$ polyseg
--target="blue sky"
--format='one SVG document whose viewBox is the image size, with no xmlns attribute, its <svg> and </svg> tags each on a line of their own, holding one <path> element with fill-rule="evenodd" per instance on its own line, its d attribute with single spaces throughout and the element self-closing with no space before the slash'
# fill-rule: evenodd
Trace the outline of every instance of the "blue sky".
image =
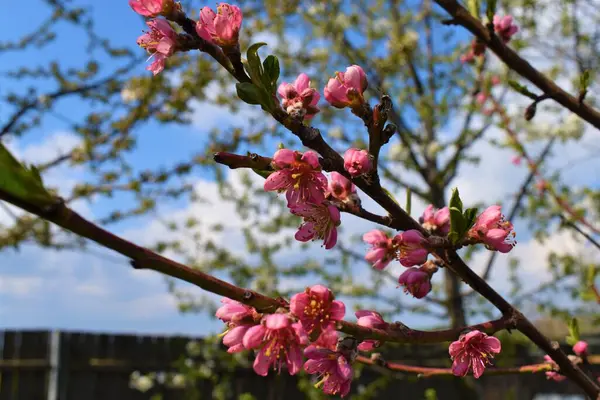
<svg viewBox="0 0 600 400">
<path fill-rule="evenodd" d="M 168 294 L 163 279 L 157 272 L 132 270 L 123 257 L 92 245 L 90 252 L 51 251 L 25 245 L 18 251 L 6 250 L 0 265 L 0 328 L 42 328 L 126 332 L 203 334 L 220 330 L 222 326 L 203 315 L 179 315 L 173 296 Z M 170 164 L 192 154 L 202 146 L 206 133 L 214 126 L 227 124 L 244 125 L 244 116 L 255 112 L 245 107 L 241 117 L 230 118 L 228 111 L 207 103 L 198 105 L 194 123 L 190 127 L 166 129 L 155 124 L 148 124 L 140 134 L 139 146 L 131 157 L 140 169 Z M 505 151 L 496 152 L 489 144 L 483 143 L 473 150 L 485 160 L 481 166 L 464 168 L 454 183 L 460 190 L 465 202 L 506 200 L 525 174 L 525 168 L 512 166 L 509 161 L 512 153 Z M 99 33 L 118 45 L 133 43 L 144 27 L 141 19 L 132 12 L 125 0 L 109 0 L 101 2 L 89 0 L 85 4 L 93 8 L 95 23 Z M 31 162 L 47 160 L 59 152 L 72 148 L 77 142 L 73 135 L 63 129 L 65 125 L 59 118 L 49 117 L 40 128 L 21 140 L 10 142 L 11 148 L 23 159 Z M 44 65 L 52 58 L 68 65 L 78 66 L 86 50 L 84 41 L 67 26 L 62 26 L 59 31 L 70 38 L 43 50 L 2 54 L 1 72 L 15 65 Z M 578 244 L 568 235 L 553 236 L 544 246 L 532 241 L 523 223 L 517 224 L 520 244 L 514 252 L 528 261 L 522 276 L 531 278 L 525 284 L 533 284 L 543 275 L 544 259 L 550 248 L 578 249 Z M 28 32 L 46 17 L 47 8 L 12 1 L 0 16 L 0 36 L 6 40 L 15 39 Z M 128 221 L 113 228 L 121 234 L 139 243 L 150 243 L 168 232 L 151 216 Z M 178 215 L 192 212 L 207 218 L 233 214 L 226 204 L 188 209 L 186 204 L 175 203 L 161 207 L 161 213 Z M 85 177 L 86 171 L 62 166 L 47 178 L 48 183 L 64 188 Z M 599 163 L 578 163 L 567 174 L 575 184 L 590 184 L 597 187 L 600 177 L 589 172 Z M 569 158 L 577 159 L 592 151 L 581 145 L 561 147 L 552 165 L 565 165 Z M 507 256 L 501 256 L 494 275 L 500 291 L 507 291 L 506 278 Z M 195 176 L 204 193 L 216 201 L 216 188 L 207 174 L 199 172 Z M 78 204 L 78 210 L 85 215 L 101 215 L 109 205 L 100 200 L 92 205 Z M 74 118 L 86 111 L 76 101 L 60 105 L 59 111 Z M 348 233 L 363 232 L 371 227 L 344 215 Z M 0 95 L 4 95 L 19 84 L 0 75 Z M 402 320 L 410 325 L 423 326 L 430 322 L 405 315 Z M 241 240 L 236 229 L 241 222 L 232 217 L 230 228 L 234 234 L 228 240 Z M 323 257 L 324 251 L 316 242 L 311 248 L 311 253 Z M 0 108 L 0 124 L 8 118 L 10 110 Z M 131 73 L 136 74 L 146 73 L 142 61 Z M 474 268 L 481 267 L 485 258 L 483 254 L 474 261 Z M 16 15 L 27 15 L 29 23 L 26 27 Z M 424 204 L 414 204 L 415 216 L 423 209 Z M 450 135 L 455 127 L 451 123 L 446 130 Z M 540 111 L 536 119 L 543 120 L 544 114 Z M 231 181 L 237 181 L 236 175 L 231 174 Z"/>
</svg>

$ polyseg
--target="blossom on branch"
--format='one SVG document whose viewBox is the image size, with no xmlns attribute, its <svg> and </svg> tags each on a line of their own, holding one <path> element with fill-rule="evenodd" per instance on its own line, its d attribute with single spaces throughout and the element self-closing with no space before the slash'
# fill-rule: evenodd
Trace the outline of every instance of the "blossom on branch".
<svg viewBox="0 0 600 400">
<path fill-rule="evenodd" d="M 483 373 L 486 367 L 490 365 L 490 360 L 501 351 L 501 342 L 496 337 L 490 336 L 477 330 L 474 330 L 466 334 L 461 335 L 458 341 L 451 343 L 449 347 L 449 353 L 453 361 L 452 367 L 452 371 L 455 376 L 465 376 L 472 369 L 474 378 L 479 378 Z"/>
<path fill-rule="evenodd" d="M 311 150 L 303 153 L 286 149 L 280 149 L 274 155 L 272 164 L 276 171 L 267 178 L 264 183 L 264 191 L 271 191 L 286 192 L 286 195 L 289 207 L 299 203 L 311 202 L 319 204 L 324 201 L 327 184 L 327 179 L 321 171 L 321 168 L 317 154 Z"/>
<path fill-rule="evenodd" d="M 340 352 L 322 348 L 309 348 L 305 349 L 304 354 L 308 359 L 304 365 L 305 371 L 310 374 L 317 374 L 321 379 L 314 387 L 321 387 L 324 393 L 330 395 L 339 395 L 344 398 L 349 392 L 353 375 L 352 368 L 350 362 L 344 354 Z"/>
<path fill-rule="evenodd" d="M 171 12 L 176 5 L 173 0 L 129 0 L 129 4 L 132 9 L 137 13 L 143 16 L 148 17 L 156 17 L 160 15 L 165 15 Z"/>
<path fill-rule="evenodd" d="M 425 210 L 419 221 L 425 229 L 439 234 L 444 236 L 448 234 L 450 230 L 450 215 L 448 206 L 441 209 L 437 209 L 430 203 Z"/>
<path fill-rule="evenodd" d="M 230 47 L 238 45 L 238 39 L 243 17 L 240 8 L 226 3 L 220 3 L 217 7 L 217 14 L 209 7 L 204 7 L 200 12 L 200 18 L 196 25 L 196 32 L 201 38 L 211 43 L 214 43 L 222 47 Z"/>
<path fill-rule="evenodd" d="M 217 311 L 215 315 L 227 324 L 227 329 L 223 334 L 223 344 L 227 346 L 229 353 L 236 353 L 245 350 L 243 343 L 243 338 L 246 333 L 252 326 L 256 325 L 255 320 L 260 317 L 258 313 L 254 308 L 227 298 L 223 298 L 220 302 L 224 304 Z"/>
<path fill-rule="evenodd" d="M 398 281 L 400 285 L 404 287 L 405 293 L 410 293 L 414 298 L 420 299 L 426 296 L 432 290 L 431 279 L 431 275 L 424 270 L 417 268 L 410 268 L 401 274 Z"/>
<path fill-rule="evenodd" d="M 344 168 L 350 175 L 354 177 L 362 175 L 370 172 L 373 166 L 372 163 L 372 159 L 368 151 L 355 148 L 349 148 L 344 154 Z"/>
<path fill-rule="evenodd" d="M 319 204 L 309 203 L 295 204 L 290 207 L 290 212 L 295 215 L 301 216 L 304 220 L 295 236 L 296 240 L 304 242 L 316 239 L 320 239 L 324 241 L 324 245 L 326 249 L 330 249 L 334 247 L 337 242 L 337 228 L 340 224 L 340 212 L 337 207 L 323 203 Z"/>
<path fill-rule="evenodd" d="M 566 377 L 558 372 L 559 371 L 559 367 L 549 355 L 545 355 L 544 358 L 545 361 L 550 364 L 553 370 L 551 371 L 546 371 L 545 374 L 547 378 L 547 379 L 556 381 L 557 382 L 565 381 Z"/>
<path fill-rule="evenodd" d="M 331 196 L 337 200 L 346 203 L 355 203 L 358 201 L 358 197 L 355 185 L 348 179 L 341 174 L 334 171 L 330 173 L 330 178 L 328 182 L 328 191 Z"/>
<path fill-rule="evenodd" d="M 382 316 L 378 312 L 369 310 L 360 310 L 355 312 L 357 319 L 357 324 L 365 327 L 379 329 L 385 329 L 388 327 L 388 323 L 384 321 Z M 358 350 L 365 351 L 370 351 L 380 346 L 380 342 L 372 339 L 368 339 L 361 342 L 358 346 Z"/>
<path fill-rule="evenodd" d="M 494 30 L 502 40 L 504 43 L 508 43 L 511 39 L 514 34 L 518 32 L 519 28 L 513 24 L 513 17 L 509 15 L 502 17 L 494 14 L 493 20 Z"/>
<path fill-rule="evenodd" d="M 329 327 L 321 332 L 317 340 L 312 342 L 307 348 L 323 348 L 333 350 L 335 350 L 338 342 L 339 336 L 338 332 L 333 327 Z"/>
<path fill-rule="evenodd" d="M 495 205 L 489 207 L 481 214 L 477 218 L 475 223 L 468 233 L 468 237 L 483 243 L 490 249 L 499 251 L 503 253 L 508 253 L 516 244 L 516 235 L 512 223 L 506 220 L 505 216 L 501 212 L 501 206 Z"/>
<path fill-rule="evenodd" d="M 347 68 L 345 72 L 336 72 L 335 77 L 330 79 L 324 89 L 325 99 L 333 106 L 337 108 L 343 108 L 347 107 L 356 108 L 363 104 L 365 100 L 363 94 L 369 85 L 365 73 L 361 67 L 356 65 L 353 65 Z"/>
<path fill-rule="evenodd" d="M 173 54 L 177 48 L 177 42 L 178 36 L 169 23 L 169 22 L 163 19 L 157 19 L 145 22 L 151 31 L 146 32 L 137 39 L 137 44 L 149 52 L 154 60 L 146 69 L 152 71 L 155 76 L 164 69 L 165 64 L 165 60 Z"/>
<path fill-rule="evenodd" d="M 299 323 L 293 323 L 290 317 L 286 314 L 279 313 L 267 315 L 262 319 L 261 324 L 251 327 L 246 333 L 243 338 L 243 346 L 248 349 L 259 349 L 253 364 L 254 371 L 261 376 L 266 376 L 272 364 L 280 372 L 284 362 L 291 376 L 299 372 L 302 366 L 302 351 L 301 347 L 307 343 L 306 335 Z"/>
<path fill-rule="evenodd" d="M 336 300 L 331 290 L 322 285 L 314 285 L 303 292 L 295 294 L 290 301 L 290 310 L 299 320 L 307 334 L 319 333 L 333 326 L 335 322 L 343 320 L 345 313 L 345 305 L 340 301 Z"/>
<path fill-rule="evenodd" d="M 380 270 L 384 269 L 392 260 L 396 258 L 396 253 L 397 251 L 394 239 L 390 238 L 382 231 L 376 229 L 363 234 L 363 241 L 373 246 L 365 256 L 365 258 L 375 269 Z"/>
<path fill-rule="evenodd" d="M 580 356 L 584 356 L 587 354 L 588 348 L 588 343 L 585 341 L 581 341 L 580 339 L 573 347 L 573 351 L 576 355 Z"/>
<path fill-rule="evenodd" d="M 401 264 L 406 267 L 411 267 L 417 265 L 423 264 L 427 259 L 429 252 L 426 247 L 427 243 L 427 239 L 417 230 L 409 230 L 395 236 L 394 240 L 398 247 L 398 251 L 397 255 Z"/>
<path fill-rule="evenodd" d="M 286 112 L 293 117 L 310 119 L 313 117 L 320 111 L 317 104 L 320 99 L 320 93 L 315 89 L 310 87 L 310 79 L 305 73 L 301 73 L 292 84 L 285 82 L 281 83 L 278 88 L 278 92 L 282 99 L 282 105 Z"/>
</svg>

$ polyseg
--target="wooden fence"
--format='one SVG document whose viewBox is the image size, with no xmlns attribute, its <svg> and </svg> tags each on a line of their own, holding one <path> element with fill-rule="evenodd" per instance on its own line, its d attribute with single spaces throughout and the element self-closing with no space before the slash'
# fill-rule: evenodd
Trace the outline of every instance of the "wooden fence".
<svg viewBox="0 0 600 400">
<path fill-rule="evenodd" d="M 173 336 L 167 337 L 80 333 L 52 331 L 0 331 L 0 400 L 141 400 L 150 398 L 150 393 L 142 393 L 129 387 L 130 376 L 133 371 L 150 372 L 175 371 L 172 364 L 185 354 L 186 344 L 194 338 Z M 529 400 L 539 393 L 579 393 L 571 384 L 547 381 L 542 374 L 532 375 L 485 377 L 479 381 L 480 398 L 488 400 L 502 399 Z M 296 387 L 296 379 L 283 374 L 280 378 L 271 373 L 268 378 L 259 377 L 248 370 L 241 369 L 232 384 L 236 393 L 251 392 L 260 400 L 299 400 L 305 398 Z M 448 377 L 422 379 L 402 379 L 393 382 L 380 392 L 378 399 L 396 399 L 401 392 L 403 400 L 423 399 L 424 390 L 430 386 L 436 389 L 440 400 L 458 399 L 456 392 L 456 381 Z M 377 378 L 380 374 L 368 368 L 352 386 L 356 388 Z M 420 347 L 412 346 L 403 351 L 402 359 L 427 360 L 426 356 L 418 355 Z M 182 389 L 164 389 L 162 399 L 171 400 L 184 399 Z M 201 382 L 203 399 L 210 399 L 211 387 L 210 382 Z M 524 361 L 531 362 L 539 361 L 539 355 L 535 355 Z"/>
</svg>

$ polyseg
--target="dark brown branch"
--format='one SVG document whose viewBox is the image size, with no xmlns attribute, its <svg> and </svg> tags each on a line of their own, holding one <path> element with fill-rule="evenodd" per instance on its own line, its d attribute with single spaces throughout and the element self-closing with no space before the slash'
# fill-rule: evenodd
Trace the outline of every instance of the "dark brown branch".
<svg viewBox="0 0 600 400">
<path fill-rule="evenodd" d="M 255 153 L 250 153 L 246 156 L 239 155 L 225 152 L 216 152 L 213 157 L 216 162 L 227 166 L 231 169 L 244 168 L 250 168 L 263 171 L 272 171 L 273 169 L 271 165 L 272 159 L 270 158 L 261 156 Z"/>
<path fill-rule="evenodd" d="M 510 68 L 539 88 L 543 93 L 574 113 L 600 130 L 600 113 L 583 102 L 579 102 L 578 98 L 571 95 L 561 88 L 553 81 L 549 79 L 536 69 L 528 62 L 522 58 L 505 44 L 502 41 L 498 36 L 491 34 L 489 29 L 473 16 L 455 0 L 435 0 L 437 4 L 444 8 L 453 18 L 451 23 L 463 26 L 479 39 L 491 50 Z"/>
</svg>

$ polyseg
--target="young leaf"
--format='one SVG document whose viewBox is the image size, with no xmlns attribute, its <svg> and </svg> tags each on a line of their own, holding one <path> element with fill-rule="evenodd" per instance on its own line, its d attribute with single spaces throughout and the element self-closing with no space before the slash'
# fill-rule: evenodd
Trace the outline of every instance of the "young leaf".
<svg viewBox="0 0 600 400">
<path fill-rule="evenodd" d="M 538 97 L 524 86 L 513 80 L 509 80 L 508 83 L 513 89 L 521 94 L 530 98 L 535 101 Z"/>
<path fill-rule="evenodd" d="M 463 216 L 464 214 L 466 224 L 465 229 L 465 233 L 474 225 L 477 217 L 477 208 L 468 208 L 468 209 L 464 211 Z"/>
<path fill-rule="evenodd" d="M 34 167 L 28 168 L 23 165 L 0 143 L 0 189 L 16 197 L 40 206 L 51 204 L 54 201 L 52 195 L 44 188 L 42 180 L 38 170 Z"/>
<path fill-rule="evenodd" d="M 569 334 L 566 338 L 567 345 L 568 344 L 572 346 L 580 340 L 580 333 L 578 321 L 576 318 L 572 318 L 568 326 Z"/>
<path fill-rule="evenodd" d="M 280 74 L 280 69 L 279 62 L 276 56 L 270 55 L 264 60 L 263 65 L 264 73 L 262 77 L 263 82 L 265 86 L 270 92 L 274 93 L 276 89 L 276 84 Z"/>
<path fill-rule="evenodd" d="M 492 21 L 495 13 L 496 7 L 496 0 L 488 0 L 486 14 L 489 21 Z"/>
<path fill-rule="evenodd" d="M 474 17 L 479 18 L 479 13 L 480 7 L 479 0 L 468 0 L 467 3 L 467 7 L 469 11 Z"/>
<path fill-rule="evenodd" d="M 405 210 L 409 216 L 411 213 L 412 197 L 412 193 L 410 188 L 407 188 L 406 193 L 406 203 Z"/>
<path fill-rule="evenodd" d="M 261 62 L 260 57 L 257 52 L 259 48 L 267 44 L 263 42 L 252 44 L 247 51 L 247 68 L 253 83 L 259 86 L 262 86 L 261 78 L 264 72 Z"/>
<path fill-rule="evenodd" d="M 465 228 L 467 224 L 464 216 L 460 210 L 455 207 L 449 207 L 450 215 L 450 232 L 448 236 L 453 244 L 457 244 L 463 237 L 466 230 Z"/>
<path fill-rule="evenodd" d="M 263 101 L 263 96 L 262 89 L 251 83 L 244 82 L 242 83 L 237 83 L 236 88 L 237 94 L 240 99 L 248 104 L 261 105 Z"/>
<path fill-rule="evenodd" d="M 451 200 L 450 198 L 449 206 L 450 208 L 454 207 L 455 208 L 462 214 L 463 210 L 463 204 L 460 198 L 458 188 L 454 188 L 453 190 L 452 188 Z"/>
</svg>

